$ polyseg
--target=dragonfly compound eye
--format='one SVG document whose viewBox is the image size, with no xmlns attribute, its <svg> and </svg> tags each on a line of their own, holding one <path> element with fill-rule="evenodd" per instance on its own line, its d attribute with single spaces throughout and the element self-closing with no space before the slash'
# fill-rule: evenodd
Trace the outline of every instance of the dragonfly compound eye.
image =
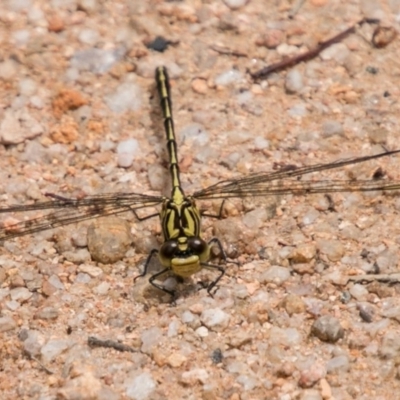
<svg viewBox="0 0 400 400">
<path fill-rule="evenodd" d="M 177 240 L 169 240 L 165 242 L 164 242 L 160 249 L 160 255 L 162 258 L 171 259 L 175 254 L 178 248 L 178 244 Z"/>
<path fill-rule="evenodd" d="M 198 237 L 189 237 L 188 240 L 188 248 L 193 252 L 191 253 L 199 255 L 203 253 L 207 250 L 207 244 L 205 241 Z"/>
</svg>

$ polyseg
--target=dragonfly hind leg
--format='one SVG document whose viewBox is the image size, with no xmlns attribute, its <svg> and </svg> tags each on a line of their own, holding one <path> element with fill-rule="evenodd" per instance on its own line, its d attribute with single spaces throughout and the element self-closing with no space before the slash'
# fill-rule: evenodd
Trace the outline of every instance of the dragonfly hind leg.
<svg viewBox="0 0 400 400">
<path fill-rule="evenodd" d="M 212 218 L 221 219 L 222 215 L 223 208 L 225 203 L 225 198 L 221 203 L 218 213 L 219 214 L 210 214 L 202 212 L 201 215 L 202 216 Z"/>
</svg>

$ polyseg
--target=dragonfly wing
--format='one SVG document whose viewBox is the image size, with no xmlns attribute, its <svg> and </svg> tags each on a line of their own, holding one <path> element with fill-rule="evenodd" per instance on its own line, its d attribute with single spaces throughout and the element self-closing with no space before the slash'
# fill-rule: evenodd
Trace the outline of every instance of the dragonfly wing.
<svg viewBox="0 0 400 400">
<path fill-rule="evenodd" d="M 400 190 L 400 181 L 372 180 L 333 180 L 305 181 L 287 180 L 285 181 L 278 181 L 248 185 L 242 182 L 235 187 L 231 185 L 227 188 L 221 187 L 217 190 L 208 192 L 195 197 L 201 199 L 225 199 L 237 197 L 241 198 L 248 197 L 283 195 L 301 195 L 321 193 L 350 192 L 362 192 L 384 190 Z"/>
<path fill-rule="evenodd" d="M 136 212 L 136 210 L 159 205 L 164 199 L 160 196 L 150 196 L 133 193 L 111 193 L 93 196 L 89 196 L 81 199 L 71 199 L 49 194 L 56 200 L 42 202 L 26 205 L 18 205 L 6 207 L 0 207 L 0 213 L 14 213 L 30 211 L 39 211 L 56 210 L 49 213 L 44 213 L 39 216 L 12 224 L 4 224 L 0 229 L 0 242 L 9 239 L 58 227 L 98 217 L 110 216 L 129 211 Z"/>
<path fill-rule="evenodd" d="M 289 194 L 326 193 L 333 192 L 385 190 L 398 190 L 400 187 L 400 182 L 380 180 L 364 180 L 362 181 L 342 180 L 299 181 L 298 178 L 311 173 L 319 172 L 356 164 L 379 158 L 388 156 L 399 153 L 399 150 L 368 156 L 343 160 L 327 164 L 319 164 L 287 170 L 268 173 L 257 173 L 249 175 L 244 178 L 225 180 L 194 193 L 193 197 L 197 199 L 220 199 L 238 197 L 244 197 Z"/>
</svg>

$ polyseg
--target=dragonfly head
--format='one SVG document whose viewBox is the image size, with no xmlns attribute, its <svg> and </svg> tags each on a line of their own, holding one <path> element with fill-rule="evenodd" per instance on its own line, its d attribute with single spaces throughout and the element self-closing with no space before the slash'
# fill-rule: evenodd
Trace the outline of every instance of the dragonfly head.
<svg viewBox="0 0 400 400">
<path fill-rule="evenodd" d="M 208 261 L 210 252 L 209 245 L 204 240 L 197 236 L 187 237 L 182 236 L 176 239 L 170 239 L 164 242 L 159 251 L 159 258 L 163 266 L 171 268 L 173 273 L 184 278 L 191 276 L 201 270 L 201 263 Z"/>
</svg>

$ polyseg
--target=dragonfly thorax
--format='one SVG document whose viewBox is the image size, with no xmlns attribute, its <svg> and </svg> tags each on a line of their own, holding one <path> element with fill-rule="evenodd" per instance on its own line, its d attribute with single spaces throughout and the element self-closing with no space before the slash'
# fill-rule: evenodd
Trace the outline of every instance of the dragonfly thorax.
<svg viewBox="0 0 400 400">
<path fill-rule="evenodd" d="M 183 192 L 180 188 L 176 187 L 173 191 L 171 199 L 165 199 L 160 215 L 162 228 L 165 241 L 159 252 L 159 258 L 161 263 L 164 267 L 169 268 L 177 275 L 187 277 L 197 272 L 202 268 L 201 263 L 208 261 L 210 252 L 208 244 L 200 237 L 200 213 L 196 206 L 193 198 L 184 196 Z"/>
<path fill-rule="evenodd" d="M 178 201 L 173 198 L 164 200 L 160 216 L 164 240 L 167 241 L 170 239 L 176 239 L 180 237 L 200 237 L 200 213 L 196 206 L 193 198 L 189 197 L 183 197 Z"/>
</svg>

